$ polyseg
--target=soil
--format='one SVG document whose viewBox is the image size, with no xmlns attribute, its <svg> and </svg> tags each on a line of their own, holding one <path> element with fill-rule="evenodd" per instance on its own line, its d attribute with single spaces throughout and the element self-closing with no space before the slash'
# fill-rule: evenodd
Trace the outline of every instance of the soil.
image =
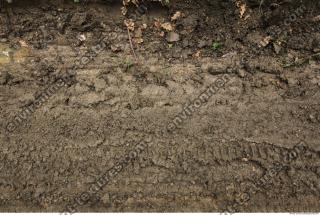
<svg viewBox="0 0 320 215">
<path fill-rule="evenodd" d="M 261 6 L 254 1 L 249 1 L 242 17 L 239 9 L 233 1 L 171 1 L 168 7 L 156 2 L 145 3 L 147 13 L 134 16 L 135 31 L 129 31 L 124 24 L 125 19 L 132 17 L 136 8 L 130 5 L 127 16 L 122 16 L 120 2 L 87 2 L 83 4 L 76 4 L 71 1 L 17 1 L 0 9 L 0 21 L 0 211 L 60 212 L 110 168 L 144 138 L 153 136 L 153 144 L 140 154 L 106 186 L 84 204 L 77 206 L 77 211 L 132 212 L 224 212 L 275 166 L 280 163 L 285 168 L 272 177 L 243 203 L 237 205 L 234 211 L 251 212 L 320 212 L 320 109 L 319 105 L 320 93 L 320 42 L 319 1 L 267 1 Z M 190 102 L 195 99 L 216 80 L 226 74 L 229 78 L 228 83 L 213 95 L 210 100 L 173 131 L 159 134 L 183 109 Z M 57 91 L 13 130 L 8 129 L 8 125 L 43 92 L 60 78 L 68 78 L 68 84 Z M 70 70 L 90 48 L 103 42 L 107 46 L 82 68 Z M 297 144 L 303 144 L 305 150 L 289 162 L 283 162 Z M 175 30 L 161 29 L 158 24 L 169 23 Z M 176 20 L 170 20 L 179 10 L 180 14 Z"/>
</svg>

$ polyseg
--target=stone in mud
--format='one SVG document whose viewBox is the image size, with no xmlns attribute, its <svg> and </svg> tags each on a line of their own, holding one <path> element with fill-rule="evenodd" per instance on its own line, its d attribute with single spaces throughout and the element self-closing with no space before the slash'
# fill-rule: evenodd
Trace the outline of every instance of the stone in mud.
<svg viewBox="0 0 320 215">
<path fill-rule="evenodd" d="M 164 98 L 168 96 L 169 92 L 166 88 L 162 86 L 153 85 L 149 85 L 143 89 L 141 93 L 142 96 L 152 98 L 157 98 L 161 97 Z"/>
<path fill-rule="evenodd" d="M 202 64 L 201 69 L 204 72 L 209 73 L 213 75 L 216 75 L 225 73 L 229 72 L 226 70 L 228 69 L 227 65 L 226 65 L 222 62 L 210 62 Z"/>
<path fill-rule="evenodd" d="M 276 54 L 279 54 L 281 50 L 282 47 L 280 45 L 273 43 L 273 47 Z"/>
<path fill-rule="evenodd" d="M 105 89 L 107 85 L 105 80 L 103 79 L 96 79 L 94 82 L 95 89 L 98 91 Z"/>
<path fill-rule="evenodd" d="M 180 35 L 177 33 L 173 32 L 169 32 L 166 39 L 168 42 L 176 42 L 180 40 Z"/>
<path fill-rule="evenodd" d="M 200 40 L 198 44 L 198 48 L 202 48 L 206 47 L 210 45 L 210 42 L 211 42 L 212 45 L 212 42 L 210 41 L 208 40 Z"/>
</svg>

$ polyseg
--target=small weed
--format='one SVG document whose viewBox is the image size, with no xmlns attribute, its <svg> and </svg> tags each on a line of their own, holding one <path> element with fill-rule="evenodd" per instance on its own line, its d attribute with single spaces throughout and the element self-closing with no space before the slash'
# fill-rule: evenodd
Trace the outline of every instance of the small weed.
<svg viewBox="0 0 320 215">
<path fill-rule="evenodd" d="M 132 66 L 133 68 L 134 64 L 130 59 L 126 59 L 124 62 L 124 64 L 127 72 Z"/>
<path fill-rule="evenodd" d="M 212 47 L 214 51 L 215 51 L 221 48 L 222 44 L 218 42 L 213 42 Z"/>
<path fill-rule="evenodd" d="M 164 0 L 163 3 L 163 4 L 168 6 L 170 4 L 170 0 Z"/>
</svg>

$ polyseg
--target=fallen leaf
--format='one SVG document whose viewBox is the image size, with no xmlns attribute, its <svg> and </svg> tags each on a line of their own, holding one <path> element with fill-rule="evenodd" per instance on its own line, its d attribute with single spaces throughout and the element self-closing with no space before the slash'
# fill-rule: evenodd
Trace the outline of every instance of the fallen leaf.
<svg viewBox="0 0 320 215">
<path fill-rule="evenodd" d="M 134 39 L 135 43 L 140 44 L 144 42 L 145 41 L 141 38 L 136 38 Z"/>
<path fill-rule="evenodd" d="M 165 36 L 165 32 L 161 31 L 159 34 L 159 36 L 164 37 Z"/>
<path fill-rule="evenodd" d="M 199 58 L 201 55 L 201 51 L 199 50 L 193 55 L 195 58 Z"/>
<path fill-rule="evenodd" d="M 240 12 L 240 18 L 243 18 L 245 13 L 247 9 L 247 5 L 240 0 L 237 0 L 236 2 L 236 6 L 239 8 Z"/>
<path fill-rule="evenodd" d="M 263 47 L 266 47 L 270 42 L 272 38 L 271 36 L 268 36 L 264 38 L 263 39 L 260 43 Z"/>
<path fill-rule="evenodd" d="M 246 11 L 246 4 L 242 4 L 240 7 L 240 18 L 244 18 L 243 17 Z"/>
<path fill-rule="evenodd" d="M 320 15 L 319 15 L 315 17 L 313 19 L 314 22 L 320 21 Z"/>
<path fill-rule="evenodd" d="M 160 29 L 161 27 L 161 22 L 157 19 L 156 18 L 154 24 L 156 28 Z"/>
<path fill-rule="evenodd" d="M 161 24 L 161 27 L 166 30 L 168 31 L 172 31 L 173 29 L 172 25 L 170 23 L 166 22 L 166 23 Z"/>
<path fill-rule="evenodd" d="M 86 39 L 85 35 L 82 34 L 78 36 L 78 39 L 83 42 L 83 41 L 87 40 Z"/>
<path fill-rule="evenodd" d="M 182 12 L 178 11 L 171 17 L 171 21 L 174 21 L 180 18 L 181 17 L 181 13 Z"/>
<path fill-rule="evenodd" d="M 27 43 L 25 41 L 21 40 L 19 40 L 20 45 L 23 47 L 28 47 Z"/>
<path fill-rule="evenodd" d="M 132 19 L 127 19 L 123 21 L 125 22 L 124 23 L 126 26 L 130 31 L 134 31 L 135 27 L 135 25 Z"/>
<path fill-rule="evenodd" d="M 128 12 L 126 7 L 121 7 L 121 12 L 124 17 L 127 13 Z"/>
</svg>

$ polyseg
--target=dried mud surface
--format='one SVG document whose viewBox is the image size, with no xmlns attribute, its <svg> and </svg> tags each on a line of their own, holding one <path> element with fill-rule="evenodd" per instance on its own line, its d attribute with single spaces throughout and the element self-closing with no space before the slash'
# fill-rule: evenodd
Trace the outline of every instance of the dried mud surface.
<svg viewBox="0 0 320 215">
<path fill-rule="evenodd" d="M 319 15 L 320 5 L 314 1 L 296 1 L 278 2 L 260 7 L 249 1 L 245 19 L 239 17 L 239 9 L 229 1 L 173 2 L 169 9 L 154 3 L 147 4 L 148 12 L 135 20 L 136 30 L 130 33 L 138 60 L 134 59 L 119 3 L 89 3 L 81 5 L 58 1 L 23 1 L 1 9 L 0 20 L 0 211 L 60 211 L 80 193 L 86 190 L 104 172 L 120 159 L 142 139 L 151 135 L 154 143 L 143 152 L 93 198 L 83 205 L 78 207 L 77 211 L 142 212 L 164 211 L 179 212 L 187 211 L 210 212 L 223 211 L 278 162 L 282 164 L 286 153 L 302 142 L 307 150 L 292 162 L 285 164 L 285 169 L 275 176 L 246 202 L 237 207 L 237 211 L 284 212 L 320 212 L 320 207 L 320 106 L 320 69 L 319 62 L 320 42 L 319 19 L 314 19 Z M 229 74 L 230 81 L 191 117 L 184 121 L 175 131 L 160 135 L 156 132 L 166 127 L 190 100 L 197 98 L 205 89 L 225 73 Z M 67 75 L 71 81 L 69 85 L 60 89 L 11 133 L 6 129 L 9 122 L 53 82 Z M 71 74 L 64 74 L 65 69 L 72 68 L 77 59 L 90 48 L 102 41 L 108 46 L 88 64 Z M 174 21 L 179 41 L 169 44 L 159 28 L 155 28 L 155 21 L 170 22 L 170 17 L 179 10 L 185 15 Z M 283 21 L 303 4 L 304 8 L 296 20 L 286 25 Z M 274 32 L 273 39 L 265 47 L 261 41 Z M 211 44 L 217 42 L 223 45 L 215 50 Z M 141 32 L 138 28 L 144 24 L 148 26 Z"/>
</svg>

